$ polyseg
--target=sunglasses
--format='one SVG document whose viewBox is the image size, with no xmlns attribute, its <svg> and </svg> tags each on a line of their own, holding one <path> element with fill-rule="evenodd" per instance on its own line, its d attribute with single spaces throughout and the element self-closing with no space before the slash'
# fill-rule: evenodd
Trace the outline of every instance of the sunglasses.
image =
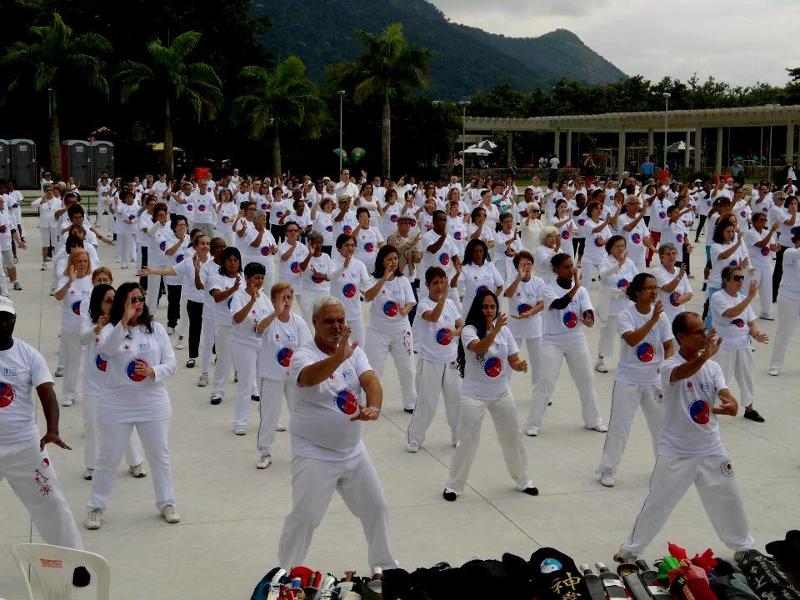
<svg viewBox="0 0 800 600">
<path fill-rule="evenodd" d="M 744 281 L 745 278 L 744 275 L 734 275 L 730 278 L 734 281 L 739 282 Z"/>
<path fill-rule="evenodd" d="M 141 296 L 137 296 L 135 297 L 130 297 L 129 300 L 131 304 L 145 303 L 145 298 Z"/>
</svg>

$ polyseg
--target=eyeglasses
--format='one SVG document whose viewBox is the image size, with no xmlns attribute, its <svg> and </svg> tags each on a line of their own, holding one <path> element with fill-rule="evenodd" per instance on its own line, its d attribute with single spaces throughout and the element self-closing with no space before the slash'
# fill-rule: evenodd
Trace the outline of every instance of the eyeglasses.
<svg viewBox="0 0 800 600">
<path fill-rule="evenodd" d="M 137 296 L 135 297 L 130 297 L 129 300 L 131 304 L 145 303 L 145 298 L 142 296 Z"/>
<path fill-rule="evenodd" d="M 733 281 L 740 282 L 744 280 L 744 275 L 734 275 L 730 277 Z"/>
</svg>

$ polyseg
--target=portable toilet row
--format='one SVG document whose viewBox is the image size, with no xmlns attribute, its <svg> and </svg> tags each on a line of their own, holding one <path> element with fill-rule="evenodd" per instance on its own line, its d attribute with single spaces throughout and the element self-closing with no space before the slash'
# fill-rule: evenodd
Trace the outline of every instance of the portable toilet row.
<svg viewBox="0 0 800 600">
<path fill-rule="evenodd" d="M 104 171 L 113 176 L 114 156 L 114 146 L 112 142 L 106 141 L 64 140 L 61 146 L 61 176 L 65 179 L 70 176 L 74 178 L 76 182 L 80 182 L 82 187 L 94 187 L 94 183 L 100 177 L 100 173 Z"/>
<path fill-rule="evenodd" d="M 0 139 L 0 179 L 14 181 L 18 189 L 30 189 L 38 187 L 38 172 L 36 158 L 36 145 L 31 139 L 14 139 L 8 140 Z"/>
</svg>

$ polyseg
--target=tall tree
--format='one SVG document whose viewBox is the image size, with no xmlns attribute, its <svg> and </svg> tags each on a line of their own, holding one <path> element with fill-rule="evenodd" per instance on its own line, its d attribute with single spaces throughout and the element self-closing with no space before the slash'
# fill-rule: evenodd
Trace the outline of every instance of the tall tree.
<svg viewBox="0 0 800 600">
<path fill-rule="evenodd" d="M 401 23 L 392 23 L 385 28 L 381 34 L 375 35 L 359 29 L 356 34 L 363 47 L 363 52 L 353 63 L 339 66 L 334 72 L 341 76 L 342 81 L 351 81 L 355 84 L 354 99 L 357 104 L 361 104 L 374 97 L 382 102 L 382 134 L 381 138 L 383 174 L 390 177 L 391 119 L 391 100 L 400 94 L 407 93 L 414 88 L 426 88 L 428 83 L 427 76 L 431 54 L 428 50 L 409 43 L 404 35 Z"/>
<path fill-rule="evenodd" d="M 273 73 L 260 66 L 247 66 L 242 69 L 241 75 L 250 93 L 237 97 L 233 105 L 235 120 L 249 123 L 251 136 L 255 139 L 263 139 L 268 133 L 272 134 L 273 142 L 272 163 L 274 176 L 282 173 L 281 158 L 280 131 L 287 126 L 295 126 L 303 129 L 305 135 L 313 139 L 320 137 L 320 120 L 326 109 L 325 103 L 320 99 L 318 88 L 307 76 L 305 67 L 301 59 L 296 56 L 289 56 L 286 60 L 278 65 Z"/>
<path fill-rule="evenodd" d="M 174 145 L 173 132 L 174 119 L 173 111 L 178 103 L 187 103 L 199 123 L 204 113 L 212 120 L 223 103 L 220 78 L 211 66 L 202 62 L 187 62 L 188 57 L 197 46 L 202 35 L 195 31 L 188 31 L 178 35 L 167 47 L 159 40 L 153 40 L 147 46 L 147 63 L 125 61 L 119 64 L 117 76 L 122 85 L 120 98 L 123 104 L 129 101 L 134 95 L 145 92 L 163 107 L 163 119 L 164 171 L 171 177 L 174 171 L 173 152 Z"/>
<path fill-rule="evenodd" d="M 111 51 L 111 45 L 105 37 L 96 33 L 86 33 L 74 37 L 71 27 L 66 25 L 59 14 L 54 13 L 52 25 L 32 26 L 29 30 L 32 40 L 28 43 L 19 41 L 10 46 L 0 61 L 0 65 L 11 74 L 9 92 L 19 88 L 24 80 L 31 78 L 33 90 L 38 93 L 49 93 L 49 168 L 54 175 L 60 175 L 60 132 L 58 104 L 59 91 L 68 87 L 74 89 L 75 80 L 82 80 L 90 87 L 108 95 L 108 85 L 103 73 L 103 64 L 101 57 Z"/>
</svg>

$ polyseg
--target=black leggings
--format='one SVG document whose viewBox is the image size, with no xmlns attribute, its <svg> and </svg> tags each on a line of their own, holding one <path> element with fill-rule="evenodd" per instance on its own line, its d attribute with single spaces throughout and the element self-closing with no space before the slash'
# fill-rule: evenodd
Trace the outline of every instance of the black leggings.
<svg viewBox="0 0 800 600">
<path fill-rule="evenodd" d="M 189 333 L 188 337 L 189 359 L 196 359 L 199 355 L 199 346 L 201 338 L 202 326 L 203 303 L 187 300 L 187 312 L 189 320 Z"/>
<path fill-rule="evenodd" d="M 574 250 L 575 260 L 577 262 L 582 258 L 584 251 L 586 238 L 581 238 L 573 237 L 572 242 Z"/>
<path fill-rule="evenodd" d="M 686 244 L 682 244 L 682 260 L 679 262 L 676 261 L 675 266 L 679 268 L 684 264 L 686 268 L 686 275 L 690 274 L 690 255 Z"/>
<path fill-rule="evenodd" d="M 168 305 L 167 310 L 167 326 L 171 328 L 176 328 L 180 316 L 180 309 L 181 293 L 182 289 L 181 285 L 167 285 L 167 292 Z"/>
<path fill-rule="evenodd" d="M 148 266 L 148 246 L 144 245 L 140 247 L 141 265 L 139 265 L 143 268 Z M 147 292 L 148 283 L 148 276 L 142 276 L 139 280 L 140 287 Z"/>
<path fill-rule="evenodd" d="M 703 230 L 703 228 L 707 219 L 707 215 L 700 215 L 700 218 L 698 226 L 696 232 L 695 242 L 697 243 L 699 241 L 699 237 Z"/>
<path fill-rule="evenodd" d="M 773 303 L 777 302 L 778 291 L 783 272 L 783 261 L 784 253 L 787 247 L 781 245 L 779 250 L 776 253 L 776 261 L 772 277 L 772 297 L 773 295 L 772 301 Z"/>
</svg>

